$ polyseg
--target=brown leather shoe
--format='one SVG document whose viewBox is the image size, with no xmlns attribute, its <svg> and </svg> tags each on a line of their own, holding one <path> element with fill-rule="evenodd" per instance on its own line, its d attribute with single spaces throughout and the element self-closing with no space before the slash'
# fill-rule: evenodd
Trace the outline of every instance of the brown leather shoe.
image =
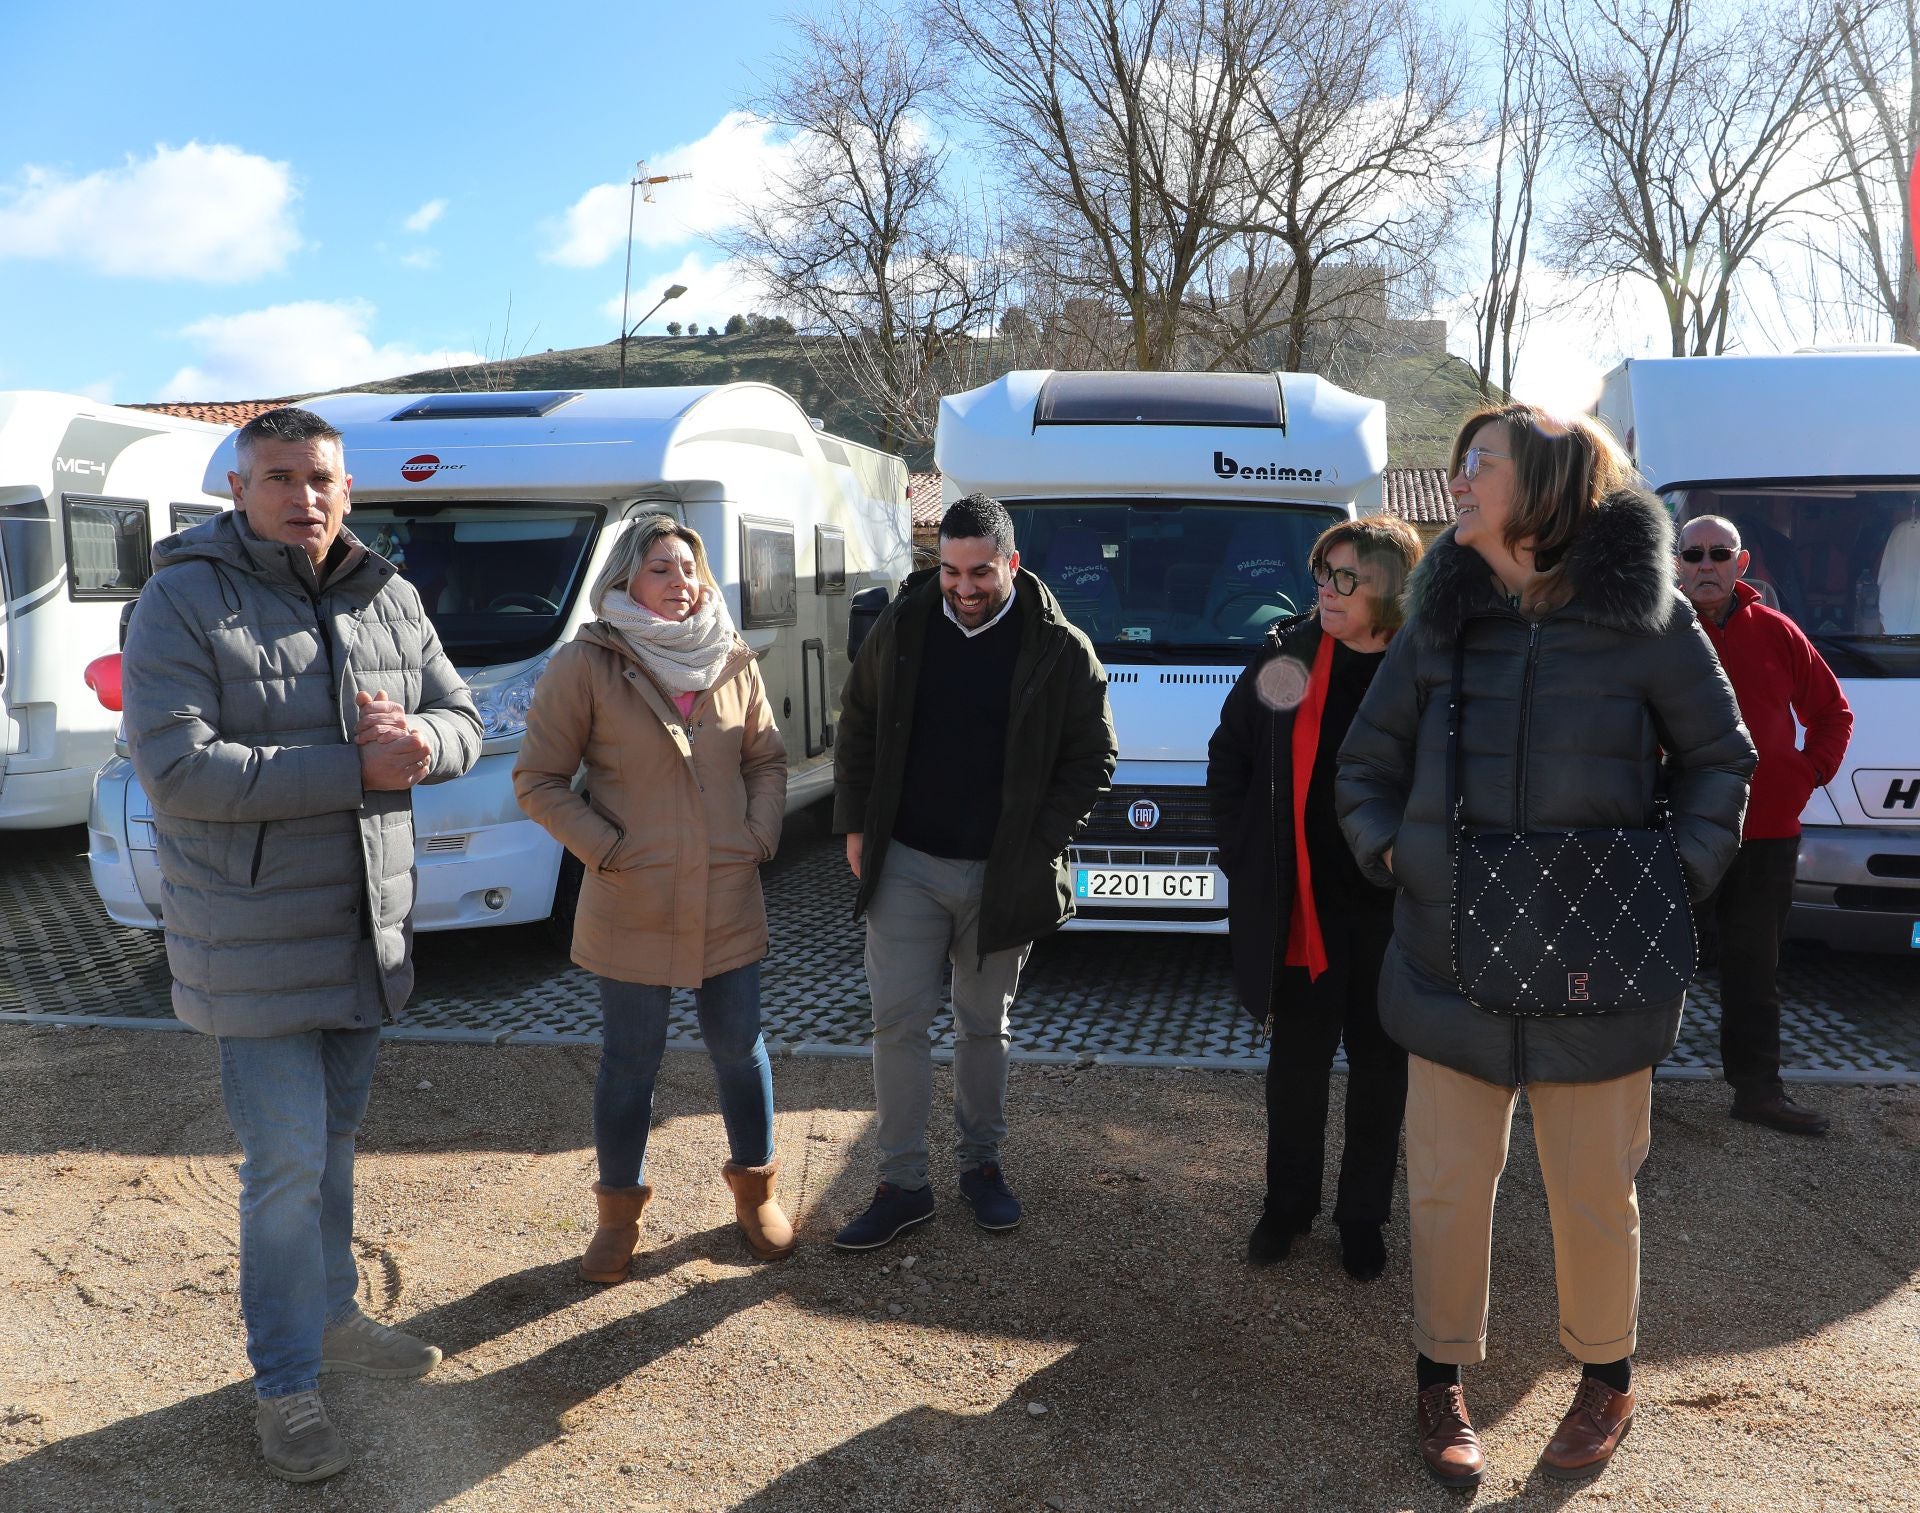
<svg viewBox="0 0 1920 1513">
<path fill-rule="evenodd" d="M 1826 1135 L 1830 1126 L 1829 1118 L 1815 1110 L 1797 1104 L 1783 1092 L 1753 1097 L 1736 1096 L 1730 1112 L 1733 1118 L 1762 1125 L 1782 1132 L 1810 1136 Z"/>
<path fill-rule="evenodd" d="M 1427 1470 L 1436 1480 L 1448 1486 L 1463 1487 L 1478 1485 L 1484 1470 L 1484 1458 L 1464 1400 L 1463 1388 L 1458 1383 L 1440 1383 L 1420 1391 L 1417 1408 L 1421 1455 Z"/>
<path fill-rule="evenodd" d="M 1546 1475 L 1563 1480 L 1585 1480 L 1604 1470 L 1630 1426 L 1637 1406 L 1633 1392 L 1618 1393 L 1596 1378 L 1584 1377 L 1571 1406 L 1542 1453 L 1540 1467 Z"/>
</svg>

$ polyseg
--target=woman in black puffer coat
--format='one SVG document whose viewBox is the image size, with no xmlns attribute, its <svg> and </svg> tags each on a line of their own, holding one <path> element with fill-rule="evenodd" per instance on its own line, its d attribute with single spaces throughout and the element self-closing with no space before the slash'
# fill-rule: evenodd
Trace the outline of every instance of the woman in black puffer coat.
<svg viewBox="0 0 1920 1513">
<path fill-rule="evenodd" d="M 1410 1054 L 1406 1132 L 1423 1457 L 1435 1477 L 1456 1485 L 1477 1481 L 1482 1463 L 1459 1384 L 1459 1366 L 1484 1359 L 1493 1202 L 1519 1088 L 1527 1088 L 1553 1224 L 1563 1346 L 1585 1365 L 1579 1393 L 1541 1460 L 1548 1474 L 1580 1478 L 1602 1470 L 1631 1420 L 1639 1277 L 1639 1221 L 1634 1176 L 1647 1151 L 1652 1067 L 1674 1047 L 1683 998 L 1641 1012 L 1528 1018 L 1493 1013 L 1469 1002 L 1454 978 L 1446 759 L 1454 643 L 1465 641 L 1460 783 L 1465 826 L 1552 831 L 1649 825 L 1664 786 L 1681 863 L 1694 898 L 1707 895 L 1736 852 L 1753 754 L 1729 684 L 1675 581 L 1670 520 L 1659 502 L 1627 485 L 1631 470 L 1610 437 L 1592 420 L 1556 421 L 1528 405 L 1511 404 L 1470 417 L 1456 441 L 1450 486 L 1459 520 L 1433 547 L 1410 583 L 1407 628 L 1393 643 L 1340 753 L 1337 805 L 1356 858 L 1374 880 L 1402 888 L 1379 988 L 1382 1025 Z"/>
</svg>

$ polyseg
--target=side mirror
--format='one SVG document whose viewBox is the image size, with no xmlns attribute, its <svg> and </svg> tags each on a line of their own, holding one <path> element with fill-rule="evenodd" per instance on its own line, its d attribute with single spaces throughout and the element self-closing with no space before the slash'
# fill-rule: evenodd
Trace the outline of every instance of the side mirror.
<svg viewBox="0 0 1920 1513">
<path fill-rule="evenodd" d="M 863 644 L 890 600 L 890 590 L 884 586 L 875 586 L 857 592 L 850 598 L 848 645 L 849 662 L 856 659 Z"/>
</svg>

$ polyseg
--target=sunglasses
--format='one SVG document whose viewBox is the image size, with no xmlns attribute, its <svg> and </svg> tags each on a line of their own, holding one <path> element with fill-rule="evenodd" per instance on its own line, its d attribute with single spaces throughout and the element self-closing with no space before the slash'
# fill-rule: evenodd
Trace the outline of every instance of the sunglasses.
<svg viewBox="0 0 1920 1513">
<path fill-rule="evenodd" d="M 1508 454 L 1499 453 L 1483 447 L 1471 447 L 1463 454 L 1458 470 L 1459 476 L 1471 482 L 1481 472 L 1484 461 L 1489 458 L 1510 459 Z"/>
<path fill-rule="evenodd" d="M 1677 554 L 1681 560 L 1690 564 L 1697 564 L 1709 558 L 1716 564 L 1723 564 L 1732 560 L 1737 554 L 1737 549 L 1719 545 L 1708 548 L 1695 546 L 1681 549 Z"/>
<path fill-rule="evenodd" d="M 1364 581 L 1356 571 L 1345 568 L 1328 568 L 1324 564 L 1311 568 L 1311 576 L 1317 586 L 1324 587 L 1331 583 L 1337 594 L 1344 597 L 1353 595 Z"/>
</svg>

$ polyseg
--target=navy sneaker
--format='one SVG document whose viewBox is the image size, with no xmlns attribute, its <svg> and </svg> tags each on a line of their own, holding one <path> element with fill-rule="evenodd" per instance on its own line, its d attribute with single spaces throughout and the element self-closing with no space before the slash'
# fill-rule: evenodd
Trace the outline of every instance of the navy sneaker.
<svg viewBox="0 0 1920 1513">
<path fill-rule="evenodd" d="M 961 1194 L 972 1207 L 977 1226 L 992 1232 L 1015 1229 L 1021 1221 L 1022 1211 L 1019 1201 L 1008 1185 L 999 1164 L 988 1162 L 960 1173 L 958 1183 Z"/>
<path fill-rule="evenodd" d="M 851 1251 L 867 1250 L 886 1246 L 902 1233 L 931 1221 L 935 1216 L 935 1199 L 930 1185 L 908 1190 L 882 1181 L 869 1208 L 838 1231 L 832 1242 L 835 1248 Z"/>
</svg>

